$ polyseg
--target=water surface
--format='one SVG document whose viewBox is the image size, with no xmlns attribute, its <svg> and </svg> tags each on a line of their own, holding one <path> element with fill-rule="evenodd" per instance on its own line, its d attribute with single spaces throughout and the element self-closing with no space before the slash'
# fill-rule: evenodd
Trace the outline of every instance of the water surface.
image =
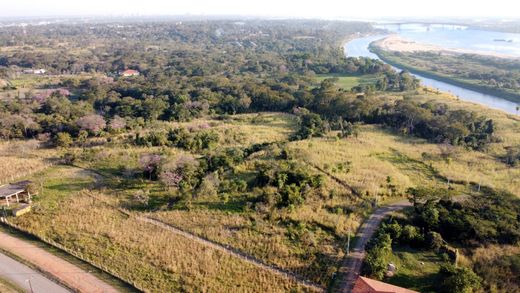
<svg viewBox="0 0 520 293">
<path fill-rule="evenodd" d="M 518 104 L 501 97 L 482 93 L 473 90 L 467 89 L 441 81 L 425 77 L 418 74 L 413 75 L 420 79 L 423 85 L 437 89 L 441 91 L 450 93 L 458 97 L 462 100 L 468 101 L 484 105 L 494 109 L 498 109 L 513 114 L 517 113 L 516 108 Z M 344 47 L 345 54 L 349 57 L 367 57 L 377 59 L 379 59 L 377 55 L 369 51 L 369 44 L 385 37 L 387 35 L 374 35 L 376 36 L 361 37 L 348 42 Z M 474 30 L 461 29 L 456 32 L 465 32 L 471 34 L 475 34 Z M 444 42 L 454 44 L 459 41 L 449 39 Z M 427 35 L 430 33 L 422 31 L 422 35 Z M 424 43 L 429 41 L 420 41 Z M 485 31 L 478 31 L 479 33 Z M 420 38 L 425 38 L 424 36 Z"/>
</svg>

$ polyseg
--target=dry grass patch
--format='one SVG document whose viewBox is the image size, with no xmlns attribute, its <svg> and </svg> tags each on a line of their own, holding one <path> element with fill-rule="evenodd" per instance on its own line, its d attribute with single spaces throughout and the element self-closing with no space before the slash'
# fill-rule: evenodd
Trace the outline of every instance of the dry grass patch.
<svg viewBox="0 0 520 293">
<path fill-rule="evenodd" d="M 243 261 L 150 224 L 144 223 L 126 215 L 107 205 L 103 202 L 114 202 L 115 198 L 96 192 L 82 191 L 62 203 L 59 213 L 51 215 L 44 213 L 34 213 L 17 219 L 16 222 L 30 232 L 40 237 L 53 240 L 79 253 L 85 258 L 123 277 L 148 292 L 208 291 L 223 292 L 267 292 L 308 291 L 308 288 L 300 286 L 292 280 L 262 269 Z"/>
<path fill-rule="evenodd" d="M 0 170 L 0 184 L 4 184 L 13 181 L 49 167 L 51 159 L 55 158 L 58 153 L 54 150 L 40 148 L 39 142 L 32 140 L 27 141 L 20 141 L 0 142 L 0 166 L 3 166 Z"/>
<path fill-rule="evenodd" d="M 231 246 L 264 262 L 295 273 L 314 282 L 327 286 L 344 255 L 345 242 L 348 230 L 355 231 L 361 221 L 359 213 L 362 209 L 354 205 L 350 199 L 343 196 L 336 196 L 332 198 L 310 198 L 302 205 L 291 210 L 276 210 L 263 214 L 251 212 L 233 212 L 226 210 L 223 204 L 216 201 L 212 204 L 205 200 L 201 206 L 195 201 L 190 210 L 178 210 L 154 212 L 148 215 L 187 231 L 218 243 Z"/>
</svg>

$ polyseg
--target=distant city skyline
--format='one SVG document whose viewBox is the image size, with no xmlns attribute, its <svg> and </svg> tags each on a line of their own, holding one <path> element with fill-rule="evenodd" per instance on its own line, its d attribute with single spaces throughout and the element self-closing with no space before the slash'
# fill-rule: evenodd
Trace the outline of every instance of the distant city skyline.
<svg viewBox="0 0 520 293">
<path fill-rule="evenodd" d="M 86 16 L 161 15 L 236 15 L 282 17 L 340 18 L 345 17 L 358 18 L 397 17 L 491 17 L 520 18 L 520 13 L 516 6 L 511 0 L 480 1 L 469 1 L 437 0 L 429 4 L 411 0 L 398 0 L 390 1 L 386 0 L 360 1 L 330 0 L 313 1 L 303 0 L 298 1 L 268 0 L 258 1 L 222 0 L 218 1 L 204 0 L 174 1 L 156 0 L 95 0 L 83 1 L 49 0 L 17 0 L 3 3 L 0 12 L 0 17 L 68 16 Z"/>
</svg>

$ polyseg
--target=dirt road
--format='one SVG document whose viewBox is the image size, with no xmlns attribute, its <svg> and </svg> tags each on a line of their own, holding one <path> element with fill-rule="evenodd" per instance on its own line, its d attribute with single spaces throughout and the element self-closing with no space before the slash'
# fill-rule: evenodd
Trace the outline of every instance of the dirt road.
<svg viewBox="0 0 520 293">
<path fill-rule="evenodd" d="M 379 226 L 379 225 L 384 218 L 393 212 L 401 210 L 412 205 L 409 201 L 400 201 L 378 209 L 364 222 L 358 231 L 358 238 L 354 246 L 351 250 L 350 255 L 345 258 L 336 278 L 338 280 L 335 287 L 340 292 L 350 292 L 356 280 L 359 275 L 365 254 L 365 247 L 367 243 L 371 238 Z"/>
<path fill-rule="evenodd" d="M 2 232 L 0 232 L 0 249 L 8 252 L 26 261 L 52 277 L 76 291 L 92 293 L 98 293 L 119 292 L 114 288 L 107 284 L 90 273 L 36 246 Z M 25 280 L 31 276 L 35 276 L 34 282 L 30 281 L 32 285 L 40 284 L 41 278 L 29 271 L 25 272 L 33 275 L 11 275 L 7 274 L 13 269 L 10 265 L 11 264 L 21 268 L 19 262 L 4 263 L 4 259 L 0 259 L 0 273 L 5 272 L 3 276 L 20 286 L 27 289 L 28 282 L 24 286 Z M 48 290 L 52 284 L 45 282 L 44 287 L 34 288 L 34 292 L 70 292 L 61 286 L 56 285 L 55 290 Z"/>
</svg>

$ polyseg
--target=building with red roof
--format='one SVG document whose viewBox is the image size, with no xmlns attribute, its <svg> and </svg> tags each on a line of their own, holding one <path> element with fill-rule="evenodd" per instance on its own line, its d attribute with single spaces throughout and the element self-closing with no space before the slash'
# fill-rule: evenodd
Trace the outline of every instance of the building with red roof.
<svg viewBox="0 0 520 293">
<path fill-rule="evenodd" d="M 127 69 L 127 70 L 120 72 L 120 75 L 124 77 L 140 76 L 138 75 L 140 75 L 139 71 L 130 69 Z"/>
<path fill-rule="evenodd" d="M 418 292 L 400 287 L 379 281 L 360 276 L 356 281 L 352 293 L 418 293 Z"/>
</svg>

